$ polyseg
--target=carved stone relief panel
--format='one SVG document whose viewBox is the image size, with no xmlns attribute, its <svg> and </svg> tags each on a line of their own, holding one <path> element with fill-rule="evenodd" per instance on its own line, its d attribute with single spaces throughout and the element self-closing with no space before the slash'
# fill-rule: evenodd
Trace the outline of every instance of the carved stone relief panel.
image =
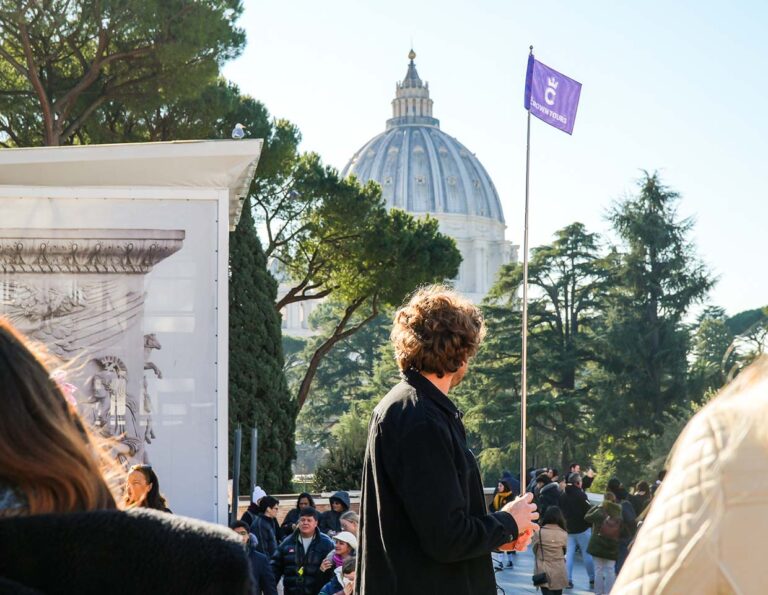
<svg viewBox="0 0 768 595">
<path fill-rule="evenodd" d="M 158 337 L 142 333 L 145 295 L 144 277 L 154 265 L 182 248 L 185 233 L 181 230 L 132 230 L 0 229 L 0 312 L 24 333 L 45 345 L 68 368 L 68 381 L 78 387 L 76 395 L 81 412 L 96 430 L 119 441 L 118 456 L 127 463 L 148 461 L 145 447 L 155 436 L 151 421 L 152 401 L 148 391 L 145 370 L 151 370 L 160 379 L 161 371 L 149 359 L 151 351 L 161 349 Z"/>
</svg>

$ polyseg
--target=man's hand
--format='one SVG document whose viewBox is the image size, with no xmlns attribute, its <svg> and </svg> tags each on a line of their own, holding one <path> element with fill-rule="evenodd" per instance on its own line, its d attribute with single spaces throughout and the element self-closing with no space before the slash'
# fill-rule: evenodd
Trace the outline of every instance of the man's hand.
<svg viewBox="0 0 768 595">
<path fill-rule="evenodd" d="M 589 468 L 586 474 L 588 477 L 593 478 L 594 478 L 596 474 L 594 470 L 591 468 Z"/>
<path fill-rule="evenodd" d="M 513 517 L 517 525 L 519 536 L 531 529 L 531 533 L 536 529 L 532 527 L 533 521 L 539 518 L 539 514 L 536 510 L 536 504 L 532 503 L 533 497 L 533 493 L 527 492 L 523 495 L 518 497 L 512 502 L 505 505 L 502 509 Z"/>
</svg>

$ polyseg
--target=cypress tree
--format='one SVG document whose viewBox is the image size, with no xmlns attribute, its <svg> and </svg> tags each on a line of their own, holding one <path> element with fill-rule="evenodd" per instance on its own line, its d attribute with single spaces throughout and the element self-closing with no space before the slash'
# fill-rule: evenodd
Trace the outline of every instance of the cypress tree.
<svg viewBox="0 0 768 595">
<path fill-rule="evenodd" d="M 275 308 L 277 283 L 267 269 L 266 258 L 255 227 L 250 198 L 246 198 L 241 218 L 235 231 L 230 234 L 229 337 L 229 417 L 230 477 L 234 450 L 234 431 L 239 423 L 243 429 L 240 493 L 250 494 L 251 482 L 249 475 L 250 453 L 250 428 L 257 427 L 259 436 L 257 483 L 269 492 L 291 489 L 291 463 L 295 456 L 295 406 L 289 392 L 283 370 L 284 359 L 281 338 L 281 319 Z"/>
</svg>

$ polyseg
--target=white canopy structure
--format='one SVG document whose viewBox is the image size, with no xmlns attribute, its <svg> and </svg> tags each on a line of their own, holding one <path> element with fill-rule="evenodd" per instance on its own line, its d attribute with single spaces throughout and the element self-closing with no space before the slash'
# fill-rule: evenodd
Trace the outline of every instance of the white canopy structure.
<svg viewBox="0 0 768 595">
<path fill-rule="evenodd" d="M 229 140 L 10 149 L 0 150 L 0 313 L 31 337 L 46 344 L 68 371 L 68 380 L 79 388 L 75 395 L 81 412 L 100 433 L 116 438 L 121 458 L 126 463 L 151 462 L 174 512 L 213 521 L 227 521 L 228 249 L 230 232 L 236 225 L 262 149 L 262 140 Z"/>
</svg>

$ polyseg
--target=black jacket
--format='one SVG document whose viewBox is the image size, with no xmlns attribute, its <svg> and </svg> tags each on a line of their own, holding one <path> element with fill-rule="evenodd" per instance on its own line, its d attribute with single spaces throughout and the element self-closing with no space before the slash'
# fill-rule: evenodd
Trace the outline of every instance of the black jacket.
<svg viewBox="0 0 768 595">
<path fill-rule="evenodd" d="M 560 497 L 559 485 L 554 481 L 543 486 L 539 491 L 537 499 L 538 509 L 540 513 L 540 517 L 543 517 L 545 510 L 551 506 L 555 506 L 559 505 Z"/>
<path fill-rule="evenodd" d="M 567 484 L 564 491 L 560 496 L 559 501 L 559 505 L 562 511 L 566 521 L 567 531 L 570 534 L 577 534 L 582 533 L 591 527 L 590 523 L 584 520 L 584 515 L 591 509 L 586 493 L 581 489 L 571 484 Z"/>
<path fill-rule="evenodd" d="M 282 524 L 280 526 L 280 534 L 277 540 L 281 541 L 292 534 L 295 529 L 293 525 L 297 524 L 299 519 L 300 509 L 298 508 L 294 508 L 289 511 L 285 517 Z"/>
<path fill-rule="evenodd" d="M 628 497 L 628 500 L 631 504 L 637 517 L 643 512 L 650 502 L 650 494 L 633 494 Z"/>
<path fill-rule="evenodd" d="M 256 536 L 257 540 L 256 549 L 270 558 L 277 548 L 277 538 L 275 532 L 275 524 L 273 519 L 267 517 L 262 513 L 258 513 L 250 527 L 250 532 Z"/>
<path fill-rule="evenodd" d="M 258 505 L 253 502 L 251 502 L 246 510 L 241 517 L 240 520 L 248 524 L 249 528 L 253 523 L 258 513 Z"/>
<path fill-rule="evenodd" d="M 314 537 L 306 553 L 298 530 L 281 542 L 271 559 L 271 563 L 276 582 L 283 578 L 284 589 L 285 595 L 316 595 L 332 576 L 332 569 L 322 573 L 319 568 L 323 560 L 334 548 L 333 541 L 326 535 L 316 529 Z M 302 574 L 298 572 L 300 568 L 304 568 Z"/>
<path fill-rule="evenodd" d="M 337 533 L 341 531 L 341 527 L 340 518 L 343 513 L 349 510 L 350 506 L 350 499 L 348 493 L 344 491 L 339 491 L 329 498 L 329 502 L 333 502 L 335 500 L 341 503 L 345 510 L 341 512 L 337 512 L 332 509 L 321 514 L 319 523 L 319 527 L 322 532 L 327 534 L 331 531 Z"/>
<path fill-rule="evenodd" d="M 139 593 L 182 593 L 211 595 L 252 594 L 252 583 L 247 554 L 239 537 L 229 529 L 216 525 L 144 508 L 138 508 L 128 511 L 96 511 L 80 513 L 52 514 L 6 518 L 0 521 L 0 593 L 23 592 L 2 590 L 12 581 L 45 595 L 69 594 L 88 595 L 135 595 Z"/>
<path fill-rule="evenodd" d="M 256 595 L 278 595 L 276 583 L 269 558 L 259 551 L 253 546 L 249 544 L 247 548 L 253 581 Z"/>
<path fill-rule="evenodd" d="M 451 400 L 416 371 L 408 371 L 404 382 L 397 385 L 376 407 L 370 425 L 364 464 L 356 593 L 364 595 L 495 595 L 496 589 L 490 553 L 504 543 L 517 537 L 517 527 L 511 515 L 501 512 L 487 514 L 482 484 L 476 460 L 466 444 L 466 436 L 460 413 Z"/>
</svg>

